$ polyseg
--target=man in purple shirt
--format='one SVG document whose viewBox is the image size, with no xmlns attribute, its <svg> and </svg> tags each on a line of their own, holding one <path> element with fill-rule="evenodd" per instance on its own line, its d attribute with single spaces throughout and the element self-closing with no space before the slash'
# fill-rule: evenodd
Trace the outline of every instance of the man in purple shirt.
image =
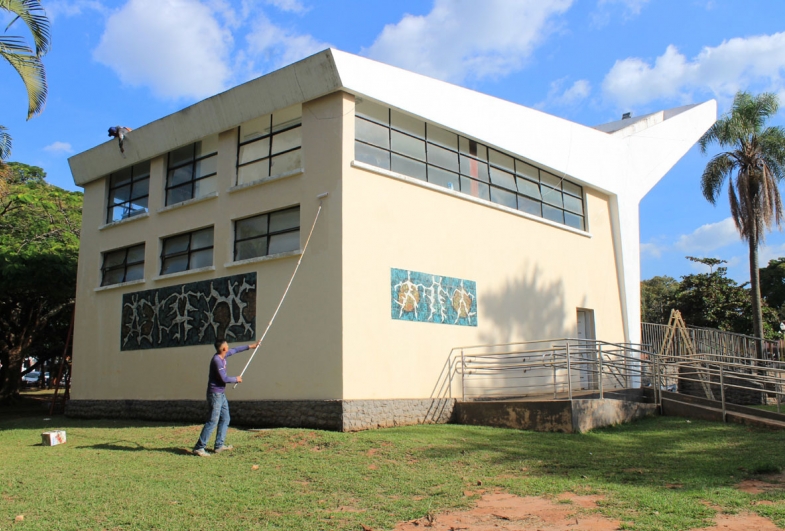
<svg viewBox="0 0 785 531">
<path fill-rule="evenodd" d="M 229 408 L 225 393 L 226 383 L 242 383 L 242 377 L 229 377 L 226 373 L 226 357 L 258 346 L 259 342 L 246 346 L 237 347 L 229 349 L 226 340 L 216 340 L 215 345 L 216 352 L 211 360 L 208 379 L 207 400 L 211 410 L 210 417 L 202 429 L 199 439 L 193 450 L 194 455 L 202 457 L 209 457 L 206 447 L 211 436 L 217 425 L 218 429 L 215 440 L 214 449 L 215 453 L 233 449 L 233 446 L 224 444 L 225 438 L 230 420 Z"/>
</svg>

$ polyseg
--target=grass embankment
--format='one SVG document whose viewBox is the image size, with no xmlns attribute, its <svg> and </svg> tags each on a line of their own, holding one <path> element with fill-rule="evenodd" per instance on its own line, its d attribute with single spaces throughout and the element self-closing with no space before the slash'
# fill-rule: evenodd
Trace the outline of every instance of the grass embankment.
<svg viewBox="0 0 785 531">
<path fill-rule="evenodd" d="M 756 504 L 761 500 L 785 502 L 785 491 L 775 490 L 755 495 L 739 492 L 733 485 L 758 473 L 783 469 L 785 433 L 754 430 L 745 427 L 672 418 L 657 418 L 580 435 L 541 433 L 451 425 L 406 427 L 349 434 L 287 429 L 257 432 L 230 430 L 228 441 L 237 449 L 206 459 L 185 454 L 197 437 L 200 426 L 175 426 L 141 422 L 69 420 L 59 416 L 44 422 L 44 415 L 18 417 L 0 414 L 0 529 L 283 529 L 290 530 L 392 528 L 394 523 L 473 504 L 480 489 L 501 490 L 522 495 L 553 495 L 567 491 L 605 495 L 600 511 L 622 521 L 625 529 L 684 529 L 709 525 L 717 507 L 724 512 L 753 511 L 785 526 L 785 503 Z M 40 447 L 40 432 L 57 427 L 67 429 L 68 443 L 54 447 Z M 24 522 L 14 523 L 15 516 L 24 515 Z"/>
</svg>

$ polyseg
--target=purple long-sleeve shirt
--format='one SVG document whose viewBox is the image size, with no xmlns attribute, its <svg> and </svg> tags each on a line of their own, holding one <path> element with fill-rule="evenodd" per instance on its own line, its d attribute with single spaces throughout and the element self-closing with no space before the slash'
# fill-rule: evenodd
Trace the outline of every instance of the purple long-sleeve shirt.
<svg viewBox="0 0 785 531">
<path fill-rule="evenodd" d="M 224 393 L 226 384 L 236 383 L 238 378 L 226 376 L 226 359 L 222 359 L 217 352 L 211 359 L 208 382 L 207 393 Z M 226 358 L 235 354 L 249 349 L 249 346 L 241 346 L 230 349 L 226 352 Z"/>
</svg>

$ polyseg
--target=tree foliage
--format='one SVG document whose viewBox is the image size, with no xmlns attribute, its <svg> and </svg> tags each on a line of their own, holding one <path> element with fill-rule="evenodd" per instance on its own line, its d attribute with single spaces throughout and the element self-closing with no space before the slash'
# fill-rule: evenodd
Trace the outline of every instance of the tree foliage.
<svg viewBox="0 0 785 531">
<path fill-rule="evenodd" d="M 785 257 L 781 257 L 776 259 L 770 260 L 767 266 L 760 269 L 761 293 L 768 306 L 778 311 L 781 320 L 785 322 Z"/>
<path fill-rule="evenodd" d="M 16 35 L 0 34 L 0 57 L 12 67 L 22 79 L 28 96 L 28 120 L 42 111 L 45 104 L 48 91 L 45 70 L 41 58 L 48 52 L 51 43 L 49 21 L 39 0 L 0 0 L 0 12 L 10 13 L 14 17 L 6 29 L 6 33 L 20 19 L 34 40 L 32 49 L 27 43 L 24 38 Z M 0 126 L 0 165 L 11 153 L 11 137 L 4 126 Z"/>
<path fill-rule="evenodd" d="M 679 282 L 671 277 L 656 277 L 641 282 L 642 321 L 663 324 L 668 322 L 671 309 L 679 309 L 687 325 L 711 328 L 753 336 L 752 303 L 747 285 L 739 285 L 733 280 L 727 277 L 727 267 L 715 267 L 724 261 L 711 258 L 686 257 L 692 261 L 702 263 L 713 269 L 708 273 L 684 275 Z M 764 302 L 763 308 L 764 337 L 770 339 L 779 339 L 779 317 L 775 309 L 768 307 Z"/>
<path fill-rule="evenodd" d="M 63 190 L 45 182 L 45 172 L 40 168 L 17 163 L 9 163 L 5 189 L 0 194 L 0 364 L 0 401 L 7 401 L 17 393 L 23 357 L 30 355 L 47 356 L 61 348 L 74 299 L 81 219 L 82 194 Z"/>
<path fill-rule="evenodd" d="M 750 291 L 754 336 L 763 337 L 764 330 L 758 260 L 758 247 L 764 240 L 766 232 L 775 224 L 779 227 L 783 218 L 783 210 L 778 185 L 785 174 L 785 132 L 782 127 L 766 127 L 766 121 L 778 113 L 779 103 L 777 94 L 765 93 L 755 96 L 741 90 L 735 96 L 731 111 L 719 119 L 698 141 L 704 155 L 710 145 L 717 144 L 723 151 L 711 158 L 704 170 L 701 181 L 703 195 L 710 203 L 715 204 L 727 180 L 731 215 L 742 239 L 748 242 L 749 250 L 751 286 Z M 759 343 L 758 356 L 762 356 Z"/>
</svg>

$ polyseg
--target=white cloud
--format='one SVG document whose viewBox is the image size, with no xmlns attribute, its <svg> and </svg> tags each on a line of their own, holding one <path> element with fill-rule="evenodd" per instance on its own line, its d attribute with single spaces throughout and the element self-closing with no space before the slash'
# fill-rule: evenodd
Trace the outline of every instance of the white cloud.
<svg viewBox="0 0 785 531">
<path fill-rule="evenodd" d="M 62 16 L 68 17 L 80 15 L 88 11 L 94 11 L 105 14 L 109 11 L 102 3 L 96 0 L 52 0 L 46 3 L 45 8 L 46 13 L 49 19 L 54 22 L 58 18 Z"/>
<path fill-rule="evenodd" d="M 553 18 L 566 12 L 573 0 L 521 0 L 513 3 L 508 0 L 487 0 L 481 4 L 470 0 L 436 0 L 430 13 L 423 16 L 406 15 L 396 24 L 387 25 L 371 46 L 363 50 L 364 54 L 374 59 L 434 77 L 454 82 L 461 82 L 468 78 L 481 78 L 502 76 L 521 69 L 535 48 L 554 28 Z"/>
<path fill-rule="evenodd" d="M 262 14 L 256 18 L 251 30 L 246 37 L 248 45 L 247 54 L 253 66 L 255 57 L 265 65 L 265 71 L 281 67 L 304 58 L 327 48 L 329 44 L 322 42 L 307 34 L 300 34 L 277 26 Z"/>
<path fill-rule="evenodd" d="M 303 3 L 298 0 L 265 0 L 266 5 L 271 5 L 285 12 L 302 13 L 308 10 Z"/>
<path fill-rule="evenodd" d="M 650 1 L 648 0 L 599 0 L 598 6 L 601 7 L 613 4 L 623 6 L 628 17 L 629 16 L 635 16 L 639 14 L 644 6 Z"/>
<path fill-rule="evenodd" d="M 785 257 L 785 243 L 777 245 L 772 246 L 764 245 L 759 248 L 759 256 L 758 260 L 760 268 L 767 266 L 769 261 L 778 258 Z"/>
<path fill-rule="evenodd" d="M 65 154 L 72 153 L 73 149 L 70 143 L 58 141 L 56 141 L 51 144 L 43 148 L 47 152 L 58 154 L 62 153 Z"/>
<path fill-rule="evenodd" d="M 617 61 L 603 80 L 603 94 L 620 107 L 628 108 L 661 99 L 689 102 L 694 99 L 694 93 L 709 93 L 722 99 L 730 99 L 737 91 L 754 85 L 765 90 L 785 93 L 785 32 L 773 34 L 730 39 L 715 47 L 705 47 L 691 61 L 673 45 L 668 46 L 663 54 L 655 59 L 653 65 L 642 58 L 629 58 Z"/>
<path fill-rule="evenodd" d="M 226 88 L 231 72 L 227 62 L 233 43 L 232 34 L 218 23 L 213 10 L 195 0 L 131 0 L 109 17 L 100 43 L 94 52 L 94 59 L 115 71 L 123 82 L 133 86 L 149 86 L 158 97 L 168 98 L 199 98 L 211 95 Z"/>
<path fill-rule="evenodd" d="M 739 235 L 732 218 L 728 217 L 719 222 L 702 225 L 690 234 L 680 236 L 674 245 L 676 249 L 695 255 L 712 251 L 740 241 Z"/>
<path fill-rule="evenodd" d="M 568 78 L 565 77 L 552 82 L 546 100 L 535 106 L 539 108 L 550 107 L 554 106 L 561 107 L 570 107 L 582 102 L 589 97 L 591 90 L 591 85 L 589 81 L 584 79 L 577 80 L 565 90 L 564 86 Z"/>
<path fill-rule="evenodd" d="M 659 258 L 662 256 L 662 252 L 666 249 L 664 247 L 658 244 L 654 243 L 640 243 L 640 252 L 642 256 L 648 256 L 654 258 Z"/>
</svg>

